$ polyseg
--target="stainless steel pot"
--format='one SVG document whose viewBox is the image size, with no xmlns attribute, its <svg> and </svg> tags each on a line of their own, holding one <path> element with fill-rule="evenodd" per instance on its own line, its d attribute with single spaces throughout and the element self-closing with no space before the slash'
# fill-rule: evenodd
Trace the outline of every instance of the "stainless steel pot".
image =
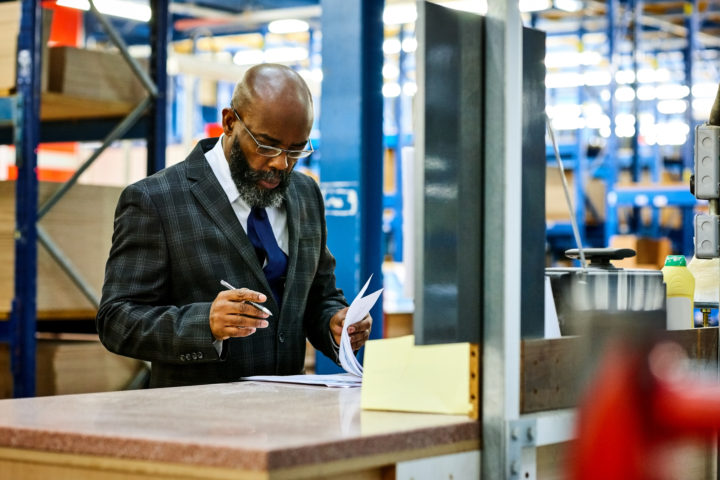
<svg viewBox="0 0 720 480">
<path fill-rule="evenodd" d="M 545 273 L 550 280 L 562 335 L 572 335 L 581 333 L 582 326 L 579 318 L 587 318 L 590 312 L 596 319 L 600 313 L 661 311 L 665 309 L 665 287 L 661 270 L 624 269 L 613 266 L 610 260 L 617 260 L 634 256 L 636 252 L 630 249 L 591 248 L 583 250 L 586 258 L 590 263 L 585 271 L 580 267 L 557 268 L 546 268 Z M 565 252 L 569 258 L 578 258 L 579 254 L 576 248 Z"/>
</svg>

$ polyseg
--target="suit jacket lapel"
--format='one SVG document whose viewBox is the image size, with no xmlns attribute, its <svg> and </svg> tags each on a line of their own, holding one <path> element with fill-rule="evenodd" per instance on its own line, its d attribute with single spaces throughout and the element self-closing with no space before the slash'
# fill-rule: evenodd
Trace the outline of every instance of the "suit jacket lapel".
<svg viewBox="0 0 720 480">
<path fill-rule="evenodd" d="M 297 191 L 295 187 L 295 183 L 291 180 L 285 195 L 285 206 L 287 214 L 288 242 L 288 265 L 286 278 L 291 279 L 295 277 L 295 272 L 297 264 L 299 237 L 299 203 Z M 286 282 L 286 286 L 284 290 L 282 305 L 284 306 L 288 304 L 287 300 L 289 292 L 291 289 L 291 283 Z"/>
<path fill-rule="evenodd" d="M 239 252 L 252 272 L 269 292 L 270 287 L 258 261 L 254 248 L 239 222 L 225 193 L 206 160 L 202 149 L 199 144 L 189 156 L 187 162 L 187 177 L 190 182 L 190 190 L 209 216 Z"/>
</svg>

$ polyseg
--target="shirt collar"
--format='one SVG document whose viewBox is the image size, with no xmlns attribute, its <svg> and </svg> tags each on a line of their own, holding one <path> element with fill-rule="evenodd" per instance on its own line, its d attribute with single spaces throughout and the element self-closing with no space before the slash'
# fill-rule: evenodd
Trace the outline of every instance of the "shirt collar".
<svg viewBox="0 0 720 480">
<path fill-rule="evenodd" d="M 216 144 L 212 149 L 205 153 L 205 157 L 222 188 L 227 196 L 230 203 L 234 203 L 240 196 L 234 181 L 232 179 L 230 172 L 229 163 L 225 155 L 223 148 L 223 143 L 225 135 L 221 135 Z"/>
</svg>

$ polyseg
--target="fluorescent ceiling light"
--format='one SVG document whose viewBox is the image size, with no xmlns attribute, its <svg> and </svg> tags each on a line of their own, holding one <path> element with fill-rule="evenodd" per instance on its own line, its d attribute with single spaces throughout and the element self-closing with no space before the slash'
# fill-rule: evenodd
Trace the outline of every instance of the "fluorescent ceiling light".
<svg viewBox="0 0 720 480">
<path fill-rule="evenodd" d="M 609 85 L 611 80 L 611 74 L 606 71 L 588 71 L 583 74 L 583 84 L 587 86 L 602 86 Z"/>
<path fill-rule="evenodd" d="M 252 65 L 256 64 L 263 63 L 264 59 L 264 55 L 262 51 L 258 50 L 243 50 L 235 53 L 233 57 L 233 62 L 237 65 Z"/>
<path fill-rule="evenodd" d="M 685 112 L 687 108 L 687 102 L 684 100 L 662 100 L 657 103 L 657 109 L 660 113 L 665 114 L 681 114 Z"/>
<path fill-rule="evenodd" d="M 575 67 L 581 65 L 597 65 L 601 63 L 603 59 L 602 55 L 598 52 L 590 51 L 576 52 L 578 51 L 560 51 L 546 54 L 545 61 L 546 68 L 552 68 Z"/>
<path fill-rule="evenodd" d="M 602 129 L 606 128 L 609 129 L 610 123 L 610 118 L 604 114 L 588 116 L 586 118 L 586 127 L 592 129 Z"/>
<path fill-rule="evenodd" d="M 151 17 L 151 10 L 149 5 L 126 0 L 95 0 L 94 3 L 98 11 L 104 14 L 145 22 L 149 21 Z M 88 11 L 90 7 L 88 0 L 58 0 L 56 5 Z"/>
<path fill-rule="evenodd" d="M 656 97 L 659 99 L 664 100 L 681 99 L 686 97 L 690 94 L 690 90 L 686 85 L 672 84 L 664 84 L 666 85 L 661 85 L 656 88 Z"/>
<path fill-rule="evenodd" d="M 386 6 L 383 13 L 383 22 L 387 25 L 396 25 L 412 23 L 417 19 L 417 11 L 414 3 L 409 3 L 407 4 L 398 4 Z"/>
<path fill-rule="evenodd" d="M 402 41 L 402 50 L 407 53 L 410 53 L 416 51 L 417 47 L 417 40 L 413 37 L 409 37 L 411 38 L 407 38 Z"/>
<path fill-rule="evenodd" d="M 409 97 L 411 97 L 415 95 L 417 91 L 417 87 L 416 83 L 412 82 L 407 82 L 403 84 L 402 89 L 403 94 Z"/>
<path fill-rule="evenodd" d="M 579 0 L 555 0 L 554 5 L 557 9 L 569 12 L 575 12 L 580 11 L 583 7 L 583 2 Z"/>
<path fill-rule="evenodd" d="M 265 61 L 271 63 L 291 63 L 303 61 L 308 58 L 309 54 L 307 49 L 303 47 L 279 47 L 277 48 L 270 48 L 265 51 Z"/>
<path fill-rule="evenodd" d="M 238 65 L 253 65 L 266 62 L 273 63 L 296 63 L 308 59 L 308 50 L 303 47 L 278 47 L 276 48 L 269 48 L 265 51 L 257 50 L 244 50 L 236 52 L 233 58 L 233 62 Z"/>
<path fill-rule="evenodd" d="M 268 24 L 268 32 L 276 34 L 281 34 L 296 33 L 307 32 L 309 29 L 309 25 L 306 21 L 298 19 L 281 19 L 273 21 Z"/>
<path fill-rule="evenodd" d="M 655 100 L 655 87 L 650 85 L 640 85 L 637 90 L 637 98 L 642 101 Z"/>
<path fill-rule="evenodd" d="M 662 145 L 682 145 L 686 143 L 689 130 L 688 125 L 683 122 L 677 121 L 672 122 L 655 124 L 656 132 L 657 144 Z"/>
<path fill-rule="evenodd" d="M 399 84 L 395 83 L 385 83 L 382 88 L 382 93 L 383 97 L 390 98 L 398 97 L 401 92 L 401 88 Z"/>
<path fill-rule="evenodd" d="M 615 94 L 615 99 L 619 102 L 632 102 L 635 98 L 635 92 L 632 87 L 626 86 L 621 86 L 616 89 Z"/>
<path fill-rule="evenodd" d="M 697 83 L 692 88 L 692 93 L 694 97 L 703 98 L 715 98 L 718 91 L 718 83 Z"/>
<path fill-rule="evenodd" d="M 443 2 L 442 6 L 458 10 L 466 11 L 483 15 L 487 13 L 488 6 L 487 1 L 483 0 L 453 0 L 451 1 Z"/>
<path fill-rule="evenodd" d="M 639 83 L 649 83 L 668 82 L 670 79 L 670 74 L 669 70 L 663 68 L 657 69 L 645 68 L 639 70 L 637 74 L 637 79 Z"/>
<path fill-rule="evenodd" d="M 585 128 L 585 119 L 578 117 L 559 117 L 551 119 L 551 123 L 555 131 L 568 130 L 576 130 Z"/>
<path fill-rule="evenodd" d="M 635 75 L 634 71 L 630 70 L 618 70 L 615 75 L 615 81 L 619 84 L 629 84 L 633 83 L 635 79 Z"/>
<path fill-rule="evenodd" d="M 397 54 L 401 51 L 401 42 L 396 38 L 390 38 L 385 40 L 384 40 L 382 48 L 384 53 L 388 55 Z"/>
<path fill-rule="evenodd" d="M 399 71 L 398 67 L 392 64 L 386 63 L 382 69 L 382 74 L 383 78 L 388 79 L 395 79 L 399 77 Z"/>
<path fill-rule="evenodd" d="M 520 12 L 531 12 L 545 10 L 551 7 L 551 0 L 519 0 L 518 5 Z"/>
</svg>

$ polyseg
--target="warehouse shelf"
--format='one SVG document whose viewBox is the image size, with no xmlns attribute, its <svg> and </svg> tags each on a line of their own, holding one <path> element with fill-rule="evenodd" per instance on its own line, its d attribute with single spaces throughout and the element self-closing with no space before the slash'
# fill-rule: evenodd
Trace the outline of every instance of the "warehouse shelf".
<svg viewBox="0 0 720 480">
<path fill-rule="evenodd" d="M 662 95 L 647 95 L 648 91 L 657 92 L 669 85 L 694 86 L 717 77 L 717 6 L 709 2 L 689 2 L 608 0 L 603 2 L 584 2 L 585 10 L 571 13 L 554 10 L 534 15 L 532 21 L 536 27 L 548 31 L 548 111 L 561 106 L 577 115 L 558 135 L 560 154 L 568 170 L 574 170 L 586 184 L 592 178 L 600 179 L 605 185 L 607 215 L 599 221 L 604 232 L 600 237 L 587 235 L 588 229 L 598 227 L 586 224 L 584 211 L 577 214 L 582 236 L 590 246 L 607 246 L 611 237 L 619 232 L 668 234 L 667 229 L 659 227 L 657 211 L 651 215 L 652 225 L 644 226 L 640 223 L 641 207 L 655 209 L 671 207 L 681 210 L 684 218 L 678 235 L 673 234 L 675 250 L 687 255 L 692 253 L 692 218 L 695 202 L 686 182 L 693 164 L 692 151 L 694 124 L 703 121 L 703 112 L 698 110 L 695 90 L 690 88 L 676 100 L 684 103 L 684 109 L 661 111 Z M 572 240 L 567 229 L 548 224 L 548 240 L 551 250 L 558 252 Z M 658 184 L 645 191 L 643 186 L 628 188 L 619 184 L 622 172 L 627 172 L 635 183 L 648 178 Z M 674 122 L 678 126 L 665 133 L 648 133 L 643 123 L 647 117 L 655 124 Z M 668 135 L 675 134 L 683 124 L 687 127 L 687 139 L 674 145 L 661 145 Z M 623 138 L 618 132 L 620 115 L 633 120 L 631 136 Z M 575 203 L 581 210 L 589 199 L 581 184 L 575 191 Z M 619 225 L 617 208 L 630 207 L 630 224 Z M 598 157 L 588 155 L 590 140 L 604 142 Z M 683 184 L 664 191 L 668 175 Z M 665 72 L 665 79 L 646 78 L 648 72 Z M 548 165 L 554 165 L 554 151 L 548 146 Z M 597 119 L 605 117 L 605 124 L 599 126 Z M 656 201 L 643 203 L 644 195 Z"/>
<path fill-rule="evenodd" d="M 91 2 L 91 13 L 106 29 L 108 35 L 148 91 L 147 97 L 135 105 L 124 102 L 98 101 L 51 93 L 40 94 L 42 11 L 40 3 L 33 0 L 21 0 L 21 26 L 18 38 L 18 57 L 17 94 L 0 99 L 0 141 L 15 144 L 18 175 L 15 185 L 15 292 L 8 321 L 0 321 L 0 341 L 10 343 L 14 397 L 35 395 L 36 329 L 38 320 L 92 319 L 95 315 L 83 308 L 39 310 L 37 301 L 38 271 L 39 265 L 37 243 L 43 244 L 44 249 L 95 308 L 100 299 L 52 237 L 38 222 L 71 189 L 85 169 L 114 141 L 132 135 L 147 139 L 148 153 L 148 174 L 164 167 L 166 135 L 166 67 L 168 32 L 168 0 L 151 0 L 150 43 L 152 47 L 149 76 L 130 56 L 122 38 Z M 37 146 L 41 141 L 103 140 L 102 145 L 80 166 L 69 180 L 54 191 L 42 194 L 43 204 L 38 207 L 40 192 L 37 173 Z M 5 312 L 0 312 L 0 319 L 6 317 Z"/>
<path fill-rule="evenodd" d="M 132 111 L 134 105 L 128 102 L 118 101 L 101 101 L 92 99 L 75 97 L 52 92 L 43 92 L 41 96 L 40 113 L 41 124 L 39 142 L 45 143 L 66 141 L 70 139 L 77 141 L 97 141 L 105 137 L 119 121 Z M 145 116 L 140 119 L 140 123 L 128 131 L 122 138 L 140 138 L 145 137 L 149 119 Z M 0 144 L 8 145 L 14 143 L 12 122 L 0 122 Z M 15 96 L 0 97 L 0 101 L 6 104 L 14 102 Z"/>
</svg>

